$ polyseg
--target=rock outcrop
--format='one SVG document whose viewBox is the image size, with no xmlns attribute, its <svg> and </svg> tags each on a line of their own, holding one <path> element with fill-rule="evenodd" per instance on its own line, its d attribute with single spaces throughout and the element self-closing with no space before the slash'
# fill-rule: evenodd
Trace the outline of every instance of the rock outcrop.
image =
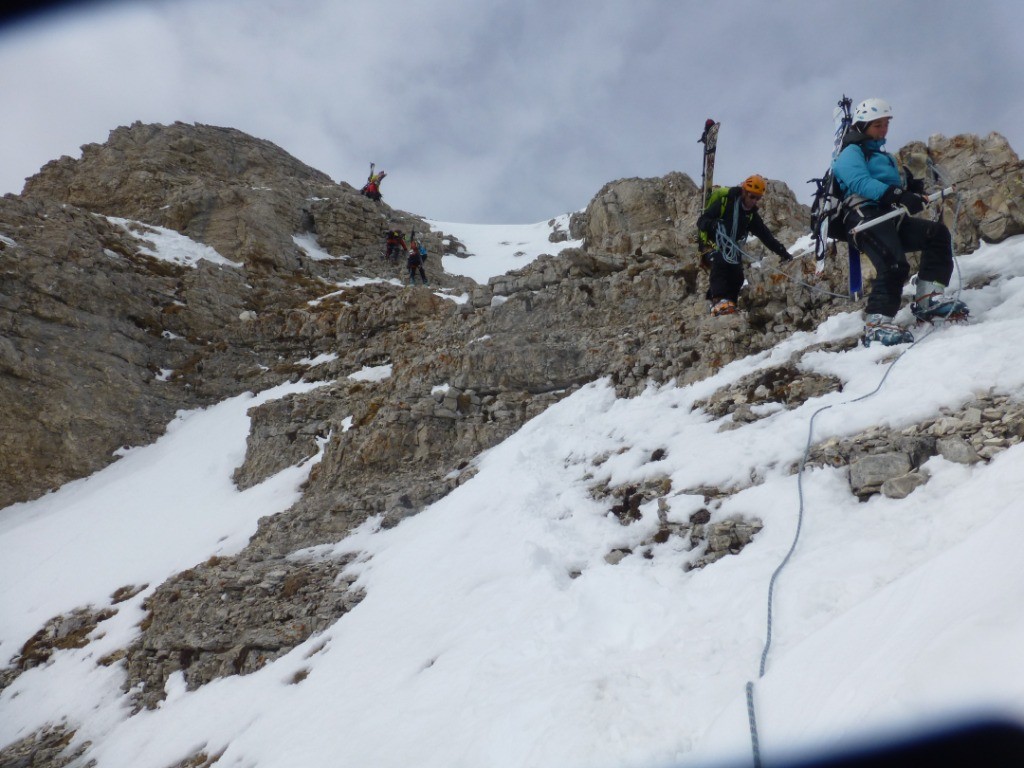
<svg viewBox="0 0 1024 768">
<path fill-rule="evenodd" d="M 573 224 L 573 235 L 585 240 L 585 248 L 589 251 L 623 255 L 641 253 L 679 258 L 692 256 L 697 250 L 695 223 L 701 212 L 701 199 L 697 185 L 685 174 L 671 173 L 663 177 L 652 179 L 623 179 L 606 184 L 591 201 L 583 214 Z M 783 183 L 770 180 L 761 209 L 762 216 L 768 226 L 784 242 L 792 242 L 805 233 L 809 211 L 797 201 L 793 192 Z M 764 254 L 756 240 L 751 240 L 751 253 Z"/>
<path fill-rule="evenodd" d="M 961 135 L 949 138 L 940 135 L 932 136 L 927 143 L 914 142 L 901 149 L 898 155 L 916 177 L 926 179 L 941 187 L 953 185 L 959 194 L 948 208 L 953 209 L 947 221 L 954 233 L 956 252 L 969 252 L 975 250 L 981 241 L 996 243 L 1021 232 L 1024 227 L 1024 170 L 1018 157 L 1003 136 L 994 132 L 983 138 L 972 135 Z"/>
<path fill-rule="evenodd" d="M 66 157 L 50 163 L 27 182 L 23 196 L 5 196 L 0 207 L 0 331 L 0 398 L 7 406 L 0 415 L 0 444 L 8 469 L 0 478 L 0 507 L 35 496 L 107 465 L 120 447 L 150 443 L 180 408 L 202 406 L 248 390 L 256 391 L 301 375 L 289 361 L 298 348 L 313 356 L 333 347 L 334 323 L 348 327 L 342 342 L 348 347 L 403 318 L 387 316 L 395 301 L 379 308 L 368 290 L 361 311 L 339 314 L 340 300 L 311 309 L 310 304 L 350 277 L 384 277 L 386 270 L 379 256 L 382 230 L 394 226 L 417 230 L 433 253 L 442 253 L 442 238 L 416 217 L 370 202 L 346 184 L 337 185 L 270 144 L 229 129 L 190 125 L 154 126 L 138 124 L 113 131 L 108 144 L 85 146 L 80 161 Z M 172 230 L 215 249 L 226 263 L 201 262 L 194 268 L 147 256 L 156 227 Z M 294 238 L 310 234 L 333 260 L 312 259 Z M 468 291 L 465 279 L 437 274 L 437 286 Z"/>
</svg>

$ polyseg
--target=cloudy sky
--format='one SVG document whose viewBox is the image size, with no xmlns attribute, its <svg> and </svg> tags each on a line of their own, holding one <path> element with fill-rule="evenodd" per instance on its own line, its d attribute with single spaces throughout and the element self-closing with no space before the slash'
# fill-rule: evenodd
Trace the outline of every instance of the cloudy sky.
<svg viewBox="0 0 1024 768">
<path fill-rule="evenodd" d="M 722 121 L 717 181 L 734 184 L 753 171 L 785 181 L 804 202 L 829 156 L 832 108 L 840 96 L 887 98 L 896 112 L 889 140 L 896 146 L 934 134 L 1002 132 L 1018 153 L 1024 151 L 1024 103 L 1020 91 L 1024 5 L 1012 0 L 920 0 L 850 3 L 804 1 L 703 3 L 662 0 L 318 0 L 122 0 L 73 4 L 0 27 L 0 80 L 5 109 L 0 128 L 0 193 L 20 193 L 25 178 L 61 155 L 79 156 L 81 144 L 104 142 L 110 130 L 135 121 L 169 123 L 179 120 L 233 127 L 272 142 L 335 179 L 361 186 L 371 160 L 390 174 L 382 189 L 389 204 L 437 220 L 476 223 L 531 223 L 584 207 L 604 183 L 619 178 L 681 172 L 700 177 L 700 131 L 707 116 Z"/>
</svg>

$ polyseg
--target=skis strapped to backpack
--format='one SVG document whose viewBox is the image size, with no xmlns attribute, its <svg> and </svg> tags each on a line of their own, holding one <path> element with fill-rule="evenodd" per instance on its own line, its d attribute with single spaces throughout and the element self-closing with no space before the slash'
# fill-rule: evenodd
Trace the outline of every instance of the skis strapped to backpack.
<svg viewBox="0 0 1024 768">
<path fill-rule="evenodd" d="M 811 229 L 815 247 L 816 271 L 821 272 L 824 267 L 824 260 L 830 249 L 830 241 L 846 241 L 848 246 L 849 266 L 849 295 L 855 299 L 860 298 L 862 291 L 861 259 L 859 251 L 853 243 L 843 222 L 844 214 L 842 192 L 833 176 L 831 164 L 823 177 L 808 181 L 817 185 L 811 208 Z M 832 162 L 843 149 L 843 140 L 852 124 L 851 99 L 844 95 L 833 111 L 834 134 Z"/>
<path fill-rule="evenodd" d="M 720 123 L 710 118 L 706 120 L 704 130 L 698 142 L 704 144 L 702 172 L 702 210 L 708 204 L 713 186 L 713 179 L 717 141 Z"/>
<path fill-rule="evenodd" d="M 367 182 L 363 185 L 361 189 L 359 190 L 361 194 L 365 195 L 368 190 L 375 171 L 375 163 L 371 161 L 370 166 L 370 171 L 367 178 Z"/>
<path fill-rule="evenodd" d="M 710 118 L 706 120 L 702 134 L 698 141 L 704 145 L 702 163 L 702 170 L 701 213 L 706 209 L 710 201 L 714 188 L 713 178 L 717 145 L 717 140 L 720 124 Z M 704 269 L 710 269 L 710 256 L 713 251 L 713 243 L 706 243 L 699 229 L 695 234 L 698 250 L 698 265 Z"/>
</svg>

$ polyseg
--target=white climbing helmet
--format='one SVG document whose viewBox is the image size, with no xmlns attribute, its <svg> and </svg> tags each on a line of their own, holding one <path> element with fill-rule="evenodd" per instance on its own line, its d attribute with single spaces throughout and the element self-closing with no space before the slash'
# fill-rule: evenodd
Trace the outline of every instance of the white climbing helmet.
<svg viewBox="0 0 1024 768">
<path fill-rule="evenodd" d="M 861 102 L 856 108 L 853 117 L 853 122 L 866 124 L 872 121 L 884 118 L 891 118 L 893 115 L 891 107 L 888 102 L 877 98 L 870 98 Z"/>
</svg>

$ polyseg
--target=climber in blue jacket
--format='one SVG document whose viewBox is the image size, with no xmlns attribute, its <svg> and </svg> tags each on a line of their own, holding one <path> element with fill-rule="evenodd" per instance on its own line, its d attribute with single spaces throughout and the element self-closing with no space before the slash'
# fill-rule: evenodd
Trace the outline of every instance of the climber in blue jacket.
<svg viewBox="0 0 1024 768">
<path fill-rule="evenodd" d="M 883 149 L 893 112 L 890 105 L 881 99 L 871 98 L 860 103 L 853 114 L 853 124 L 844 139 L 843 148 L 833 163 L 833 174 L 843 193 L 847 212 L 845 222 L 848 229 L 902 206 L 908 215 L 889 219 L 853 235 L 853 242 L 870 260 L 876 272 L 865 310 L 864 342 L 877 341 L 889 345 L 914 341 L 911 333 L 895 323 L 903 288 L 911 272 L 906 256 L 907 251 L 921 251 L 915 298 L 910 310 L 919 320 L 964 319 L 968 313 L 967 305 L 945 292 L 953 271 L 952 239 L 948 228 L 942 222 L 913 218 L 925 208 L 924 182 L 901 170 L 895 158 Z"/>
</svg>

